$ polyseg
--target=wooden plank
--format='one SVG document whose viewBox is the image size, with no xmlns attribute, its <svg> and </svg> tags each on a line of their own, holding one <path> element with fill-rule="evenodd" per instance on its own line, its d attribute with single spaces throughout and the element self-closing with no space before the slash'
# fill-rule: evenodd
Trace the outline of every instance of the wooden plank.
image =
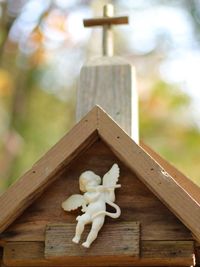
<svg viewBox="0 0 200 267">
<path fill-rule="evenodd" d="M 61 203 L 72 194 L 79 192 L 78 178 L 83 171 L 88 170 L 92 170 L 102 177 L 116 161 L 120 168 L 120 181 L 122 187 L 116 190 L 117 197 L 116 198 L 117 204 L 121 207 L 122 213 L 117 221 L 140 221 L 142 225 L 141 236 L 141 240 L 189 240 L 193 239 L 190 232 L 148 188 L 139 180 L 137 176 L 116 157 L 107 145 L 98 139 L 90 148 L 85 151 L 65 169 L 64 173 L 60 174 L 56 181 L 46 189 L 45 193 L 32 204 L 23 214 L 23 216 L 19 217 L 9 228 L 0 235 L 1 242 L 12 241 L 44 241 L 44 236 L 46 224 L 51 223 L 73 223 L 80 211 L 68 212 L 64 212 L 61 208 Z M 114 221 L 109 218 L 105 218 L 111 223 Z"/>
<path fill-rule="evenodd" d="M 37 266 L 40 264 L 41 266 L 45 266 L 45 262 L 47 266 L 47 260 L 44 259 L 44 243 L 42 242 L 10 242 L 5 245 L 4 250 L 3 260 L 5 265 L 8 266 Z"/>
<path fill-rule="evenodd" d="M 153 214 L 153 207 L 149 210 L 148 214 L 142 214 L 142 210 L 134 213 L 134 209 L 131 204 L 129 211 L 133 210 L 132 216 L 127 214 L 124 210 L 124 217 L 125 217 L 131 220 L 134 219 L 134 214 L 137 219 L 141 218 L 145 222 L 142 229 L 141 238 L 143 240 L 193 240 L 191 233 L 182 225 L 175 220 L 172 216 L 164 222 L 164 216 L 163 218 L 164 213 L 167 214 L 167 212 L 163 212 L 161 207 L 157 206 L 158 210 L 157 210 L 156 214 Z M 21 241 L 25 242 L 44 241 L 46 236 L 44 235 L 45 229 L 45 220 L 44 223 L 41 219 L 41 222 L 22 222 L 18 225 L 15 225 L 10 229 L 1 235 L 1 243 L 5 245 L 5 242 L 15 241 L 16 242 Z M 160 210 L 162 215 L 158 216 Z M 60 219 L 58 221 L 62 222 Z M 149 214 L 152 213 L 152 216 Z"/>
<path fill-rule="evenodd" d="M 126 16 L 120 16 L 118 17 L 104 17 L 89 19 L 84 19 L 83 21 L 84 27 L 91 27 L 96 26 L 109 25 L 113 24 L 114 25 L 124 24 L 128 24 L 128 17 Z"/>
<path fill-rule="evenodd" d="M 126 261 L 126 256 L 139 258 L 139 247 L 140 231 L 139 222 L 122 222 L 120 223 L 105 224 L 101 230 L 96 241 L 93 243 L 89 249 L 85 249 L 80 245 L 74 244 L 72 241 L 75 232 L 76 224 L 49 224 L 46 229 L 45 248 L 45 258 L 49 259 L 56 258 L 60 258 L 67 259 L 73 256 L 77 257 L 84 256 L 91 257 L 99 256 L 103 257 L 104 256 L 110 257 L 110 265 L 114 256 L 120 257 L 124 257 L 124 261 Z M 83 236 L 82 241 L 85 241 L 90 229 L 90 225 L 85 231 Z"/>
<path fill-rule="evenodd" d="M 138 142 L 138 112 L 137 93 L 135 81 L 135 69 L 125 60 L 118 57 L 99 57 L 86 63 L 81 70 L 79 83 L 77 97 L 77 121 L 81 118 L 95 105 L 100 105 L 128 134 L 132 136 L 135 141 Z"/>
<path fill-rule="evenodd" d="M 101 137 L 110 147 L 125 164 L 133 171 L 137 174 L 140 179 L 162 202 L 185 224 L 200 241 L 200 204 L 195 201 L 171 176 L 159 165 L 140 147 L 135 143 L 133 141 L 120 127 L 116 125 L 106 113 L 99 109 L 99 125 L 98 130 Z"/>
<path fill-rule="evenodd" d="M 104 257 L 93 257 L 89 256 L 85 257 L 72 257 L 66 261 L 66 259 L 44 259 L 44 243 L 40 242 L 11 242 L 6 244 L 4 254 L 4 264 L 7 266 L 63 266 L 133 266 L 190 266 L 194 264 L 193 253 L 193 241 L 182 241 L 178 242 L 170 241 L 142 241 L 141 257 L 140 259 L 128 257 L 126 261 L 124 261 L 124 256 L 123 258 L 114 256 L 112 260 L 112 265 L 108 259 L 106 261 Z"/>
<path fill-rule="evenodd" d="M 167 161 L 146 144 L 142 142 L 140 142 L 140 146 L 156 161 L 174 178 L 176 182 L 180 184 L 181 187 L 185 190 L 199 203 L 200 203 L 200 187 L 194 183 L 193 182 L 192 180 L 187 177 L 174 166 Z"/>
<path fill-rule="evenodd" d="M 2 262 L 3 254 L 3 247 L 0 247 L 0 266 L 2 266 Z"/>
<path fill-rule="evenodd" d="M 1 214 L 0 221 L 0 233 L 21 214 L 44 190 L 56 177 L 56 173 L 65 166 L 89 145 L 95 141 L 98 137 L 96 133 L 96 128 L 97 108 L 95 108 L 84 118 L 66 135 L 51 149 L 26 173 L 12 186 L 0 197 Z"/>
<path fill-rule="evenodd" d="M 143 264 L 145 263 L 153 266 L 159 264 L 167 264 L 170 266 L 175 265 L 190 266 L 194 265 L 194 242 L 192 241 L 146 241 L 142 242 L 141 254 L 141 258 L 143 262 Z"/>
<path fill-rule="evenodd" d="M 195 242 L 195 250 L 196 264 L 198 266 L 200 266 L 200 243 L 199 242 Z"/>
</svg>

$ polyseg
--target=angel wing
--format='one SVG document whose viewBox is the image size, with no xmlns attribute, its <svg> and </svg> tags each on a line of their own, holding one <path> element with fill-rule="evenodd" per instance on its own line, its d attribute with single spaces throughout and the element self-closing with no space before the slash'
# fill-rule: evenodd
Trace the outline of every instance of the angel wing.
<svg viewBox="0 0 200 267">
<path fill-rule="evenodd" d="M 85 204 L 85 201 L 83 195 L 77 194 L 75 194 L 71 196 L 62 203 L 62 207 L 65 211 L 69 211 L 74 210 L 80 207 Z"/>
<path fill-rule="evenodd" d="M 103 180 L 103 186 L 110 188 L 110 192 L 106 193 L 107 199 L 108 200 L 112 202 L 116 201 L 115 200 L 115 196 L 114 191 L 115 191 L 115 187 L 119 179 L 119 175 L 120 171 L 119 166 L 115 163 L 108 172 L 104 175 Z"/>
</svg>

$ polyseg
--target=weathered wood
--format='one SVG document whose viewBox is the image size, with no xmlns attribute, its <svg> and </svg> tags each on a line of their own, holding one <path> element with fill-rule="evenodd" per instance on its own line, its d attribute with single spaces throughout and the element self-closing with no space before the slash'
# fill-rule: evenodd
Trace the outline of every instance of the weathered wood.
<svg viewBox="0 0 200 267">
<path fill-rule="evenodd" d="M 102 47 L 102 52 L 103 56 L 113 56 L 114 50 L 113 37 L 113 33 L 111 24 L 104 24 L 103 29 Z M 103 16 L 107 18 L 109 17 L 113 17 L 114 13 L 114 6 L 111 4 L 105 4 L 103 8 Z"/>
<path fill-rule="evenodd" d="M 200 243 L 199 242 L 195 242 L 195 250 L 196 264 L 198 266 L 200 266 Z"/>
<path fill-rule="evenodd" d="M 194 251 L 194 242 L 190 241 L 144 241 L 146 242 L 142 242 L 141 255 L 141 260 L 145 263 L 149 265 L 166 264 L 170 266 L 173 266 L 177 264 L 178 266 L 182 265 L 183 266 L 189 266 L 194 265 L 194 259 L 193 255 Z"/>
<path fill-rule="evenodd" d="M 135 172 L 143 183 L 175 214 L 193 233 L 200 241 L 200 204 L 194 201 L 193 197 L 188 194 L 170 175 L 147 154 L 146 154 L 144 150 L 136 144 L 133 141 L 125 132 L 112 121 L 106 113 L 99 109 L 99 123 L 98 132 L 101 137 L 111 148 L 118 156 L 121 160 L 127 164 L 131 170 Z"/>
<path fill-rule="evenodd" d="M 3 249 L 4 248 L 0 247 L 0 266 L 2 266 L 2 261 L 3 253 Z"/>
<path fill-rule="evenodd" d="M 73 256 L 79 257 L 81 256 L 94 257 L 99 256 L 103 257 L 110 258 L 110 265 L 114 256 L 120 257 L 124 257 L 124 261 L 126 261 L 126 257 L 134 257 L 138 258 L 140 249 L 139 250 L 140 229 L 139 222 L 122 222 L 120 223 L 105 224 L 101 230 L 98 236 L 98 242 L 93 243 L 90 249 L 86 249 L 79 245 L 73 243 L 72 239 L 75 233 L 76 224 L 49 224 L 46 229 L 45 248 L 45 258 L 49 259 L 56 258 L 63 258 L 67 259 Z M 90 229 L 90 226 L 88 226 L 83 233 L 82 242 L 85 241 Z"/>
<path fill-rule="evenodd" d="M 175 179 L 177 183 L 179 183 L 182 188 L 186 191 L 199 203 L 200 203 L 200 189 L 198 185 L 197 185 L 191 180 L 187 177 L 174 166 L 167 161 L 167 160 L 162 157 L 146 144 L 142 142 L 140 142 L 140 146 L 157 162 Z"/>
<path fill-rule="evenodd" d="M 69 196 L 74 193 L 78 193 L 79 189 L 78 178 L 81 173 L 87 169 L 92 170 L 102 176 L 111 167 L 114 162 L 118 163 L 120 170 L 120 183 L 122 187 L 116 191 L 117 196 L 116 198 L 117 204 L 121 207 L 122 213 L 120 217 L 117 221 L 140 221 L 142 226 L 141 231 L 141 240 L 192 240 L 191 232 L 179 221 L 137 177 L 134 173 L 123 164 L 103 142 L 99 140 L 95 143 L 87 150 L 80 155 L 58 178 L 55 182 L 46 189 L 45 193 L 32 204 L 23 214 L 24 215 L 20 217 L 5 231 L 0 236 L 0 240 L 11 241 L 44 241 L 44 236 L 46 224 L 51 223 L 74 223 L 76 216 L 80 213 L 76 211 L 68 213 L 61 210 L 61 203 Z M 107 218 L 107 221 L 112 222 L 112 219 Z"/>
<path fill-rule="evenodd" d="M 84 257 L 74 257 L 68 258 L 68 260 L 60 258 L 61 259 L 45 259 L 44 254 L 44 243 L 40 242 L 13 242 L 6 244 L 4 254 L 4 262 L 6 266 L 74 266 L 92 266 L 95 261 L 95 266 L 163 266 L 190 266 L 194 264 L 193 253 L 193 241 L 143 241 L 141 245 L 141 255 L 140 259 L 128 257 L 126 261 L 124 261 L 124 258 L 113 256 L 112 263 L 111 265 L 107 257 L 106 261 L 104 257 L 99 257 L 95 258 L 90 256 Z"/>
<path fill-rule="evenodd" d="M 124 185 L 119 191 L 119 198 L 117 199 L 125 211 L 122 215 L 120 219 L 141 221 L 144 226 L 142 229 L 142 238 L 147 236 L 147 240 L 152 240 L 159 239 L 160 233 L 156 233 L 158 228 L 161 233 L 162 238 L 160 240 L 170 240 L 170 235 L 175 236 L 176 230 L 181 239 L 191 239 L 190 233 L 153 195 L 137 178 L 134 173 L 135 171 L 139 178 L 154 192 L 159 196 L 161 200 L 165 197 L 165 204 L 177 215 L 177 211 L 182 210 L 181 218 L 186 225 L 198 236 L 199 226 L 199 203 L 195 202 L 170 176 L 166 176 L 162 169 L 137 146 L 133 142 L 113 121 L 98 108 L 96 108 L 98 115 L 96 114 L 95 128 L 115 152 L 130 168 L 132 172 L 127 169 L 127 173 L 124 177 Z M 107 155 L 106 149 L 102 154 L 98 154 L 95 145 L 91 157 L 84 153 L 80 158 L 80 161 L 75 161 L 69 169 L 65 167 L 65 176 L 60 175 L 57 181 L 23 214 L 23 218 L 19 218 L 12 227 L 3 233 L 0 239 L 9 239 L 22 237 L 26 240 L 34 240 L 34 229 L 36 234 L 36 238 L 44 238 L 44 227 L 49 222 L 70 222 L 74 221 L 74 214 L 66 214 L 61 210 L 60 203 L 78 189 L 78 178 L 81 172 L 86 169 L 92 169 L 100 175 L 104 174 L 114 162 L 118 162 L 123 174 L 123 165 L 110 151 Z M 174 188 L 182 193 L 175 199 L 173 189 Z M 6 201 L 13 200 L 10 194 Z M 140 183 L 139 189 L 134 185 Z M 150 234 L 144 235 L 145 231 Z M 102 122 L 103 115 L 105 122 Z M 29 199 L 33 196 L 29 194 Z M 166 196 L 166 190 L 169 195 Z M 123 197 L 128 193 L 126 198 Z M 161 192 L 164 197 L 160 196 Z M 58 191 L 61 192 L 58 196 Z M 21 207 L 24 206 L 20 203 Z"/>
<path fill-rule="evenodd" d="M 83 21 L 84 27 L 90 27 L 106 25 L 113 25 L 128 24 L 128 17 L 126 16 L 120 16 L 116 17 L 102 17 L 90 19 L 84 19 Z"/>
<path fill-rule="evenodd" d="M 51 149 L 26 173 L 12 186 L 0 197 L 1 208 L 0 225 L 0 233 L 16 218 L 41 194 L 46 186 L 55 180 L 56 176 L 56 173 L 66 165 L 88 146 L 92 144 L 98 137 L 96 131 L 96 124 L 97 108 L 95 108 L 88 114 L 87 118 L 83 118 L 80 123 L 79 123 L 66 135 Z"/>
<path fill-rule="evenodd" d="M 87 62 L 82 68 L 81 70 L 79 83 L 77 97 L 77 120 L 81 119 L 94 105 L 100 105 L 128 134 L 132 136 L 136 143 L 138 140 L 138 111 L 137 94 L 135 76 L 135 69 L 126 61 L 118 57 L 101 57 Z"/>
<path fill-rule="evenodd" d="M 34 266 L 38 266 L 40 263 L 41 266 L 45 266 L 45 262 L 47 265 L 47 260 L 44 259 L 44 243 L 42 242 L 10 242 L 12 243 L 7 243 L 4 248 L 4 252 L 3 259 L 5 265 L 8 266 Z"/>
</svg>

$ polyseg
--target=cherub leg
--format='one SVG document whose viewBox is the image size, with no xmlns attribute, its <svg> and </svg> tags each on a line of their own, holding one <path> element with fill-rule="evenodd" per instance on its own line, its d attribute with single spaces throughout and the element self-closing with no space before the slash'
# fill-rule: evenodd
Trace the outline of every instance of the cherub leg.
<svg viewBox="0 0 200 267">
<path fill-rule="evenodd" d="M 88 235 L 86 242 L 85 241 L 82 245 L 87 248 L 89 248 L 91 244 L 97 237 L 98 233 L 102 227 L 104 223 L 105 218 L 104 214 L 103 216 L 99 216 L 93 220 L 92 227 Z"/>
<path fill-rule="evenodd" d="M 76 228 L 76 232 L 74 238 L 71 240 L 75 243 L 79 243 L 81 236 L 82 232 L 83 233 L 85 225 L 89 223 L 90 221 L 90 216 L 89 216 L 86 214 L 79 216 L 78 221 Z"/>
</svg>

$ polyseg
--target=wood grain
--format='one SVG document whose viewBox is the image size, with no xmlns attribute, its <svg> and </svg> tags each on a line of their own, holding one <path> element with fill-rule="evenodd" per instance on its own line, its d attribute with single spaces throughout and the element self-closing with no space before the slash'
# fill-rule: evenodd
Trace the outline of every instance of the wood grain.
<svg viewBox="0 0 200 267">
<path fill-rule="evenodd" d="M 88 170 L 92 170 L 102 177 L 116 161 L 120 168 L 120 183 L 122 187 L 116 190 L 116 203 L 121 207 L 122 213 L 120 217 L 117 221 L 140 221 L 142 226 L 141 229 L 141 240 L 192 240 L 191 233 L 169 210 L 137 177 L 134 172 L 131 172 L 113 153 L 108 146 L 99 140 L 79 156 L 69 167 L 65 167 L 64 173 L 60 174 L 56 181 L 46 189 L 45 193 L 40 196 L 6 231 L 0 235 L 0 239 L 6 241 L 44 241 L 46 224 L 51 223 L 74 223 L 79 211 L 69 212 L 64 212 L 61 208 L 61 203 L 72 194 L 79 193 L 79 189 L 78 178 L 83 171 Z M 106 221 L 112 223 L 114 219 L 106 218 Z"/>
<path fill-rule="evenodd" d="M 45 259 L 44 254 L 44 242 L 10 242 L 5 246 L 4 257 L 4 262 L 6 266 L 74 266 L 140 266 L 190 266 L 194 264 L 193 253 L 193 241 L 143 241 L 141 245 L 142 247 L 141 256 L 139 259 L 130 257 L 127 256 L 125 261 L 124 257 L 120 257 L 114 256 L 112 260 L 112 265 L 109 261 L 109 258 L 101 257 L 95 257 L 89 256 L 85 257 L 69 257 L 68 260 L 62 258 L 58 259 Z"/>
<path fill-rule="evenodd" d="M 98 137 L 96 131 L 96 124 L 97 108 L 94 108 L 91 112 L 66 135 L 52 148 L 37 162 L 33 166 L 30 170 L 26 173 L 5 192 L 0 198 L 1 213 L 0 220 L 0 233 L 12 222 L 42 193 L 46 186 L 52 182 L 56 179 L 56 174 L 82 151 L 89 145 L 91 145 Z"/>
<path fill-rule="evenodd" d="M 179 265 L 178 266 L 182 265 L 189 266 L 194 265 L 194 259 L 193 255 L 194 251 L 194 242 L 190 241 L 146 241 L 142 243 L 141 254 L 141 259 L 149 265 L 150 264 L 154 265 L 159 263 L 163 264 L 167 264 L 171 266 L 175 264 Z"/>
<path fill-rule="evenodd" d="M 174 213 L 193 233 L 200 241 L 200 204 L 194 201 L 193 197 L 188 194 L 175 180 L 140 147 L 119 127 L 110 119 L 106 113 L 99 109 L 99 127 L 98 132 L 101 137 L 113 150 L 124 163 L 126 163 L 129 168 L 136 173 L 141 181 Z"/>
<path fill-rule="evenodd" d="M 77 245 L 72 242 L 76 228 L 76 224 L 49 224 L 46 229 L 45 248 L 45 258 L 49 259 L 56 258 L 60 258 L 67 259 L 73 256 L 78 257 L 82 256 L 86 257 L 93 256 L 91 257 L 99 256 L 104 257 L 102 256 L 110 257 L 110 265 L 112 262 L 113 256 L 117 256 L 124 257 L 124 261 L 126 261 L 126 256 L 139 258 L 139 254 L 140 250 L 139 248 L 140 230 L 139 222 L 122 222 L 120 223 L 105 224 L 101 230 L 96 241 L 92 245 L 89 249 L 86 249 L 81 246 L 81 244 Z M 82 242 L 86 240 L 88 234 L 90 229 L 90 225 L 85 230 L 82 238 Z"/>
<path fill-rule="evenodd" d="M 135 69 L 126 61 L 117 57 L 102 57 L 100 58 L 96 58 L 86 63 L 81 70 L 77 96 L 77 120 L 83 117 L 94 105 L 100 105 L 128 134 L 132 136 L 135 141 L 138 142 L 138 111 L 137 94 L 135 78 Z"/>
</svg>

